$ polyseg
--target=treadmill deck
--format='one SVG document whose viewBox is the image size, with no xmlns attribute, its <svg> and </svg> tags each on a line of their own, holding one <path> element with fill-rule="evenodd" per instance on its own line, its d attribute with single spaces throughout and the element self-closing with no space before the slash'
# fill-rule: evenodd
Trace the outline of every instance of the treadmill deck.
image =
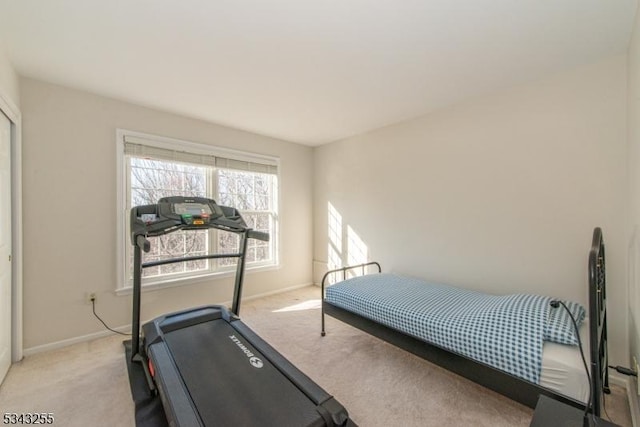
<svg viewBox="0 0 640 427">
<path fill-rule="evenodd" d="M 205 426 L 222 425 L 264 426 L 268 425 L 291 426 L 321 426 L 325 424 L 315 405 L 293 382 L 259 351 L 229 322 L 224 317 L 175 329 L 172 324 L 163 331 L 163 340 L 149 345 L 149 353 L 154 354 L 154 346 L 166 346 L 174 361 L 173 367 L 179 374 L 187 393 L 193 402 L 192 406 Z"/>
</svg>

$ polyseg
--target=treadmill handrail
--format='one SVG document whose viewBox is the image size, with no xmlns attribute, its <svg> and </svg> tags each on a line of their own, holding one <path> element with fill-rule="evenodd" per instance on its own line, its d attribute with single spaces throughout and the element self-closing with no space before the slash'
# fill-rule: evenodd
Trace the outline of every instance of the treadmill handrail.
<svg viewBox="0 0 640 427">
<path fill-rule="evenodd" d="M 213 199 L 199 198 L 167 197 L 160 199 L 156 205 L 143 205 L 132 207 L 130 215 L 131 233 L 132 244 L 136 244 L 137 238 L 140 234 L 149 237 L 159 236 L 183 230 L 214 228 L 235 233 L 243 233 L 249 231 L 251 235 L 249 237 L 264 241 L 269 241 L 268 233 L 257 231 L 248 227 L 241 214 L 236 208 L 219 205 Z M 208 223 L 197 225 L 184 223 L 179 215 L 168 207 L 183 200 L 187 200 L 210 206 L 212 213 Z M 155 216 L 154 220 L 145 220 L 143 215 Z"/>
<path fill-rule="evenodd" d="M 156 261 L 152 261 L 146 262 L 141 265 L 142 268 L 147 268 L 175 263 L 191 261 L 207 259 L 237 258 L 243 255 L 239 253 L 230 253 L 228 254 L 215 254 L 194 256 L 164 259 Z"/>
</svg>

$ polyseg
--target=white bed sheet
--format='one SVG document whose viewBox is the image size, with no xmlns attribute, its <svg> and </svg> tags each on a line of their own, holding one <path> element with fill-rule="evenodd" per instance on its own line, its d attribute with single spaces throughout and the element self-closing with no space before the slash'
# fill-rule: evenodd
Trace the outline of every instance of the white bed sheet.
<svg viewBox="0 0 640 427">
<path fill-rule="evenodd" d="M 582 402 L 587 402 L 589 398 L 589 384 L 578 346 L 564 345 L 545 341 L 543 348 L 542 367 L 540 379 L 540 385 L 544 387 Z M 579 331 L 586 360 L 588 367 L 590 363 L 589 344 L 589 319 L 586 317 L 580 326 Z"/>
</svg>

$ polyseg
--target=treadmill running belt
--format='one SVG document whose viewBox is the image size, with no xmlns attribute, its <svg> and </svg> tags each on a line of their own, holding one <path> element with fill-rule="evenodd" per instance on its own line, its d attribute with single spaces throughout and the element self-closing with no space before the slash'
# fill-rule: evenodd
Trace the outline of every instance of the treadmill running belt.
<svg viewBox="0 0 640 427">
<path fill-rule="evenodd" d="M 269 425 L 288 426 L 321 426 L 326 425 L 312 401 L 282 374 L 224 319 L 218 319 L 165 333 L 165 341 L 173 356 L 178 369 L 204 424 L 208 426 L 219 425 L 265 426 Z"/>
</svg>

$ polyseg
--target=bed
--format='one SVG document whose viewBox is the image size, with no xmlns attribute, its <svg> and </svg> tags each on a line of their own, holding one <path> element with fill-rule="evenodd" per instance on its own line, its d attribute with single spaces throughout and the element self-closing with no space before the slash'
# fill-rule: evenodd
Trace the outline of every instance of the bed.
<svg viewBox="0 0 640 427">
<path fill-rule="evenodd" d="M 467 378 L 534 409 L 540 395 L 545 395 L 579 408 L 590 406 L 590 411 L 599 416 L 602 406 L 602 392 L 608 392 L 605 254 L 601 228 L 595 228 L 588 260 L 589 309 L 568 300 L 558 304 L 554 298 L 535 295 L 491 295 L 382 272 L 381 264 L 374 262 L 340 268 L 326 273 L 322 281 L 322 335 L 325 336 L 325 315 L 329 315 Z M 575 336 L 573 324 L 567 310 L 579 321 L 579 339 Z M 585 361 L 581 357 L 578 343 L 583 346 Z M 585 373 L 585 363 L 589 366 L 590 378 Z M 330 284 L 331 278 L 340 280 Z"/>
</svg>

